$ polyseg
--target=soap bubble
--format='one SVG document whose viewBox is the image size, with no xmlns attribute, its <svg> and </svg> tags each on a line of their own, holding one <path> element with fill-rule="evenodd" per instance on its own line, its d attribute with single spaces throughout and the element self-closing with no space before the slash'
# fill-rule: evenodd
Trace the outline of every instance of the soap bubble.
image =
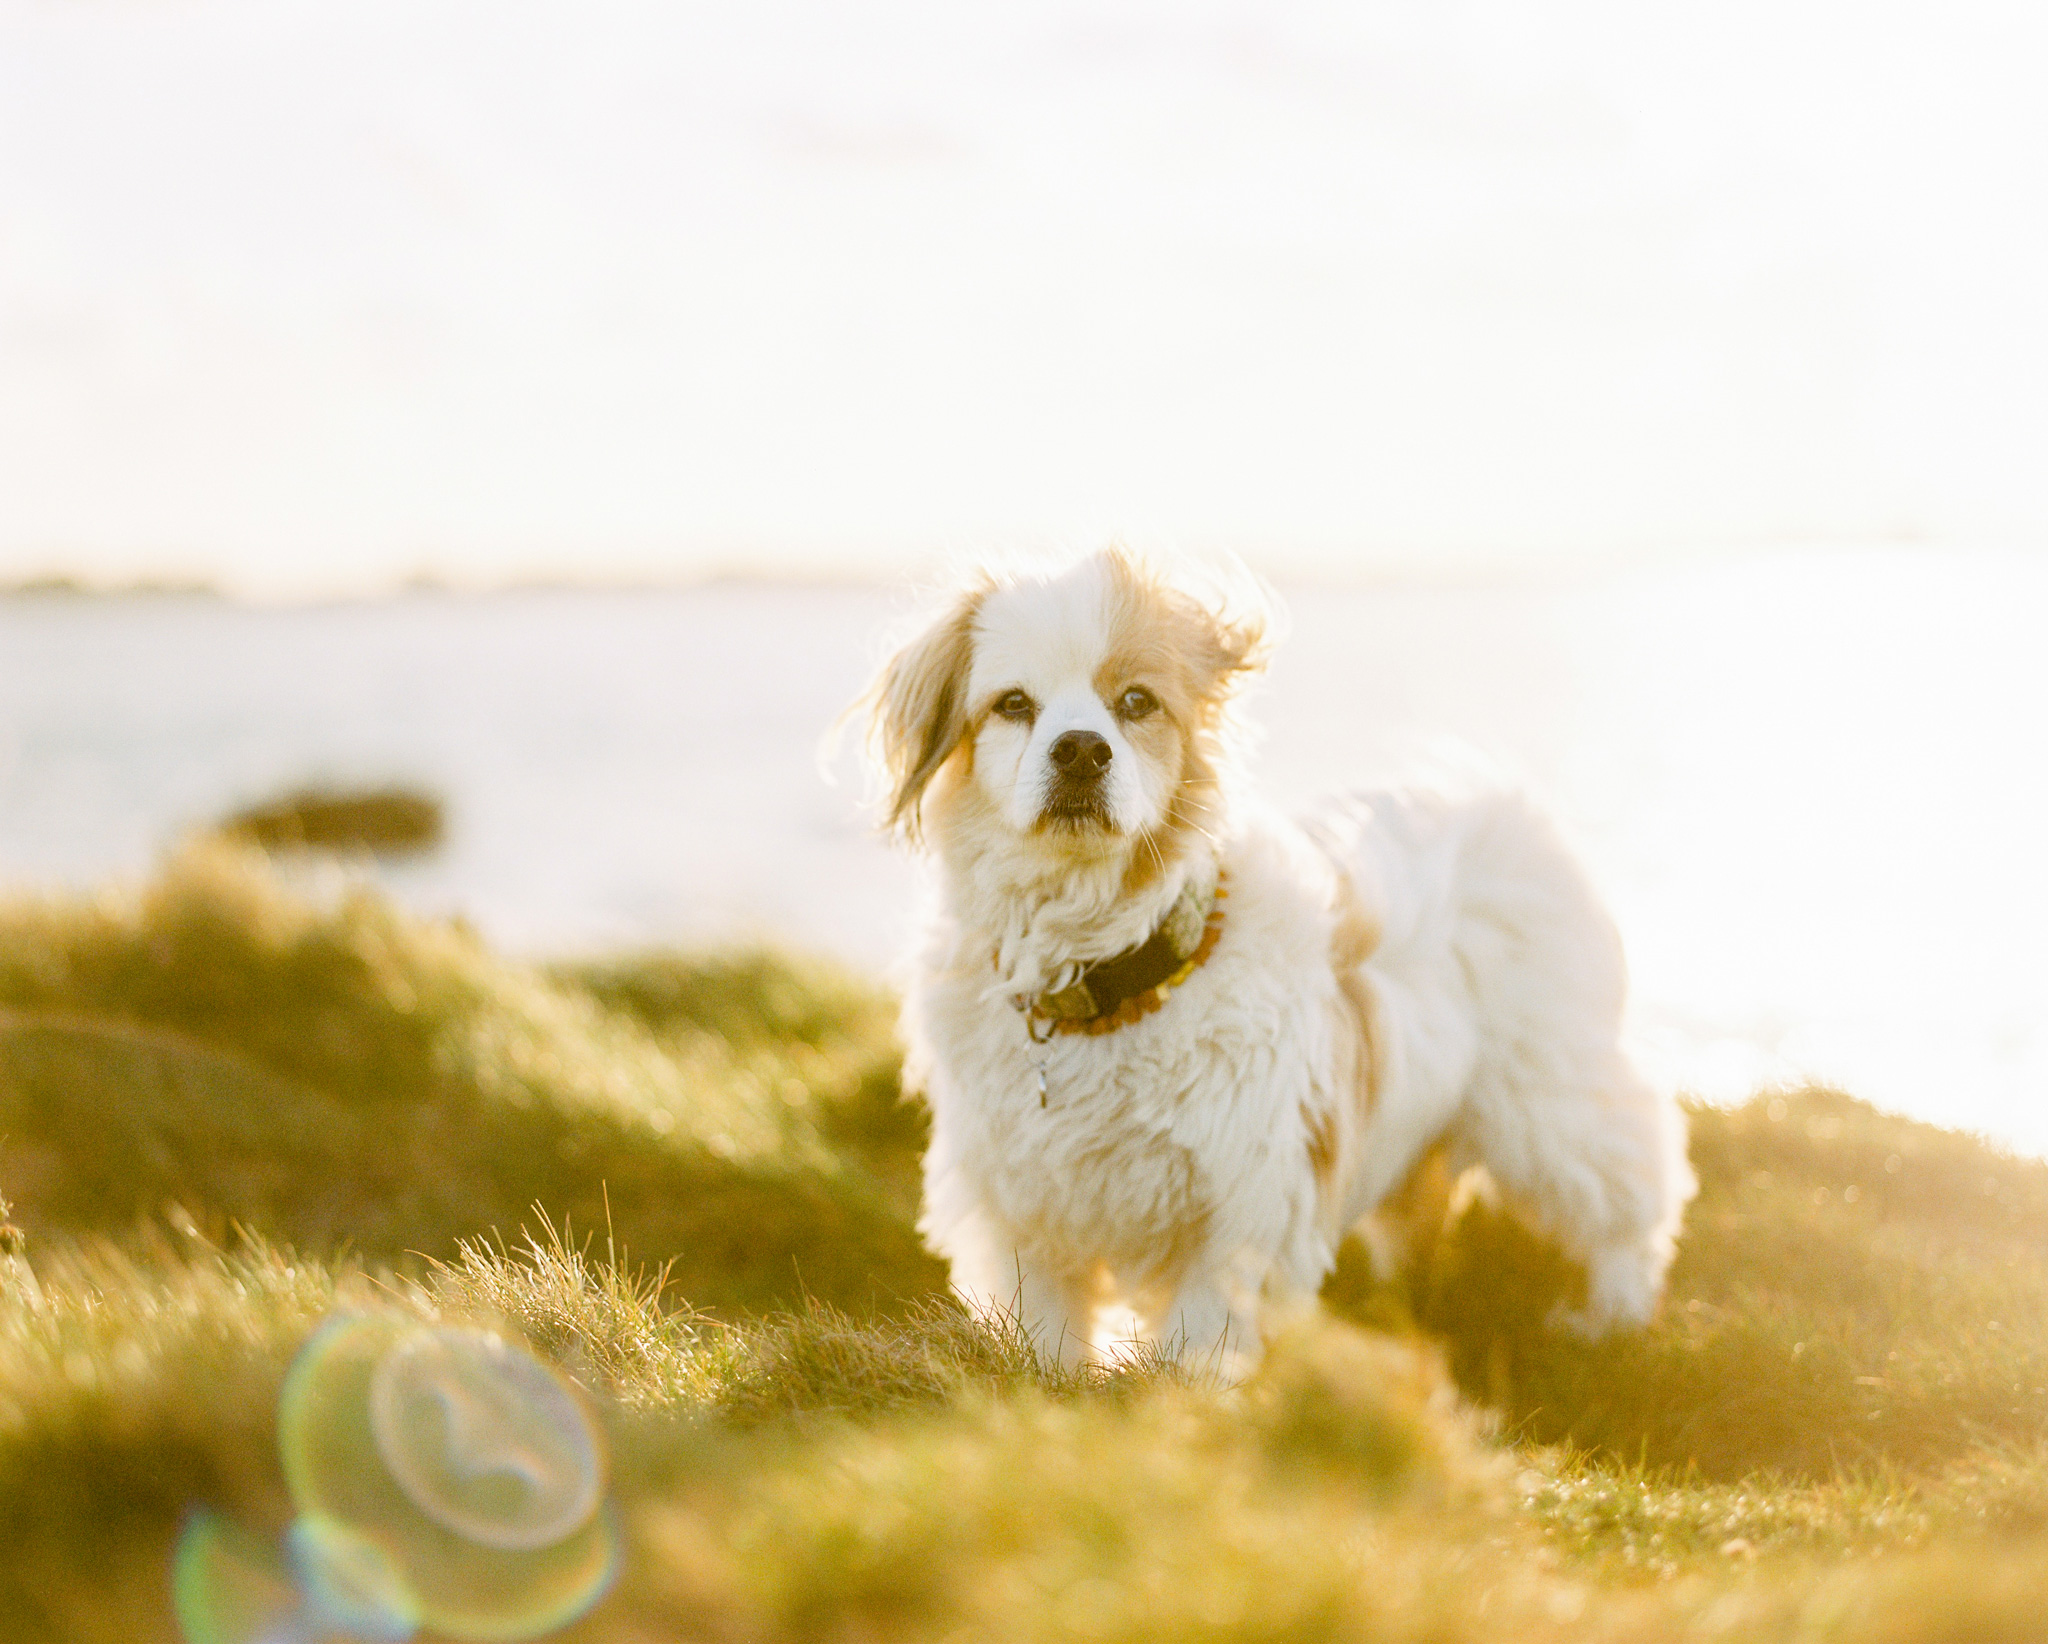
<svg viewBox="0 0 2048 1644">
<path fill-rule="evenodd" d="M 581 1526 L 596 1512 L 604 1488 L 596 1434 L 568 1389 L 540 1362 L 486 1331 L 443 1329 L 421 1332 L 391 1347 L 379 1360 L 370 1382 L 370 1415 L 380 1455 L 411 1501 L 435 1521 L 484 1546 L 530 1550 L 554 1544 Z"/>
<path fill-rule="evenodd" d="M 600 1436 L 568 1384 L 532 1356 L 487 1331 L 422 1325 L 393 1314 L 370 1313 L 333 1318 L 308 1342 L 286 1378 L 279 1409 L 279 1440 L 286 1481 L 306 1528 L 294 1530 L 294 1553 L 310 1604 L 347 1623 L 359 1636 L 394 1640 L 401 1624 L 471 1639 L 524 1640 L 568 1623 L 594 1604 L 615 1574 L 621 1539 L 604 1499 L 605 1468 Z"/>
</svg>

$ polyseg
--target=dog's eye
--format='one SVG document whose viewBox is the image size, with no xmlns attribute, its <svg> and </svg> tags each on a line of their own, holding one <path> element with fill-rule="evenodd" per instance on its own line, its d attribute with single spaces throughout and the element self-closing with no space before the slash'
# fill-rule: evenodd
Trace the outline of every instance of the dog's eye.
<svg viewBox="0 0 2048 1644">
<path fill-rule="evenodd" d="M 1134 685 L 1124 691 L 1118 701 L 1118 713 L 1127 720 L 1135 720 L 1145 718 L 1159 709 L 1160 705 L 1156 696 L 1144 687 Z"/>
<path fill-rule="evenodd" d="M 1014 721 L 1029 722 L 1035 717 L 1036 705 L 1028 695 L 1021 690 L 1012 689 L 996 700 L 993 711 L 1000 717 Z"/>
</svg>

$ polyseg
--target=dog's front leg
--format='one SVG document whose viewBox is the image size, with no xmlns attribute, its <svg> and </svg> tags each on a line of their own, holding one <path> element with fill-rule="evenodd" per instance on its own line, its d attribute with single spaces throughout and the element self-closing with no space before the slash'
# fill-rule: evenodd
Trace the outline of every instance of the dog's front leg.
<svg viewBox="0 0 2048 1644">
<path fill-rule="evenodd" d="M 1224 1274 L 1201 1272 L 1185 1277 L 1169 1302 L 1146 1318 L 1148 1330 L 1164 1354 L 1192 1372 L 1228 1383 L 1239 1381 L 1254 1369 L 1263 1351 L 1255 1300 L 1247 1301 Z"/>
<path fill-rule="evenodd" d="M 1005 1306 L 1044 1359 L 1070 1369 L 1090 1359 L 1095 1351 L 1094 1330 L 1098 1285 L 1090 1275 L 1071 1273 L 1019 1250 L 1013 1256 L 1013 1288 Z"/>
<path fill-rule="evenodd" d="M 1093 1350 L 1094 1315 L 1100 1298 L 1100 1277 L 1048 1259 L 1007 1235 L 980 1212 L 957 1216 L 948 1226 L 941 1246 L 949 1261 L 952 1289 L 978 1317 L 1022 1331 L 1042 1358 L 1069 1368 L 1083 1362 Z"/>
</svg>

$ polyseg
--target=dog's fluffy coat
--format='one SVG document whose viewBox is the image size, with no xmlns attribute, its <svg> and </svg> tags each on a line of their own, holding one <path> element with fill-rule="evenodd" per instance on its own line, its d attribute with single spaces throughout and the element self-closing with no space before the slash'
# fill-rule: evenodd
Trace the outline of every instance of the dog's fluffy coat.
<svg viewBox="0 0 2048 1644">
<path fill-rule="evenodd" d="M 1545 818 L 1514 792 L 1350 794 L 1298 824 L 1267 813 L 1232 788 L 1228 738 L 1233 685 L 1261 660 L 1263 620 L 1184 590 L 1158 569 L 1112 549 L 1055 574 L 985 576 L 887 664 L 868 698 L 894 825 L 934 853 L 938 894 L 905 1004 L 909 1076 L 933 1111 L 921 1227 L 971 1305 L 1014 1312 L 1044 1350 L 1072 1358 L 1133 1332 L 1235 1372 L 1259 1351 L 1261 1309 L 1314 1296 L 1342 1238 L 1440 1144 L 1455 1168 L 1482 1164 L 1503 1196 L 1586 1266 L 1586 1301 L 1566 1322 L 1589 1332 L 1644 1321 L 1654 1309 L 1691 1182 L 1680 1110 L 1646 1086 L 1617 1047 L 1625 974 L 1614 927 Z M 1212 882 L 1227 872 L 1226 916 L 1215 952 L 1153 1014 L 1109 1034 L 1035 1040 L 1019 1007 L 1086 965 L 1144 942 L 1186 884 Z M 1058 757 L 1084 744 L 1101 766 L 1077 779 Z"/>
</svg>

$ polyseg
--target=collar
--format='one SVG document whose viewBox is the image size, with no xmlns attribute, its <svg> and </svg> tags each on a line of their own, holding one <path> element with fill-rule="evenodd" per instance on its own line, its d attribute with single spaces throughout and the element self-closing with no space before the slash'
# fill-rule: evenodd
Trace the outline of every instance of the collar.
<svg viewBox="0 0 2048 1644">
<path fill-rule="evenodd" d="M 1109 958 L 1079 967 L 1063 985 L 1043 991 L 1025 1005 L 1028 1026 L 1037 1040 L 1059 1033 L 1107 1034 L 1161 1008 L 1170 993 L 1207 960 L 1220 938 L 1227 887 L 1221 869 L 1213 883 L 1203 886 L 1188 883 L 1146 941 Z"/>
</svg>

